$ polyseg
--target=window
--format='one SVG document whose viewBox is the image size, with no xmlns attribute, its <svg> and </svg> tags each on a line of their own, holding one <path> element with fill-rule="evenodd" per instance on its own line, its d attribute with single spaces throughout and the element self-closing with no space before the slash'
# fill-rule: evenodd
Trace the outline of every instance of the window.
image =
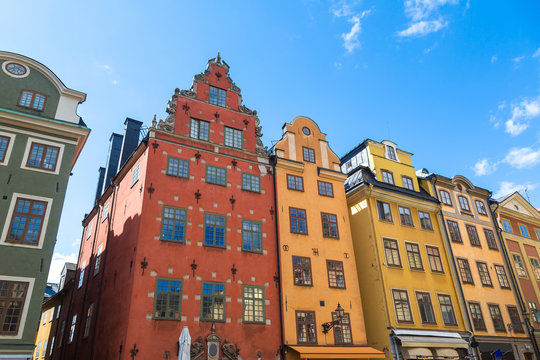
<svg viewBox="0 0 540 360">
<path fill-rule="evenodd" d="M 318 181 L 318 189 L 319 195 L 331 197 L 333 197 L 333 187 L 332 183 L 322 181 Z"/>
<path fill-rule="evenodd" d="M 62 343 L 62 341 L 64 334 L 66 322 L 66 320 L 65 319 L 62 323 L 61 328 L 58 344 L 58 347 L 61 347 Z"/>
<path fill-rule="evenodd" d="M 499 265 L 494 265 L 495 270 L 501 288 L 504 289 L 510 289 L 510 287 L 506 274 L 504 267 L 505 266 Z"/>
<path fill-rule="evenodd" d="M 61 309 L 62 305 L 60 303 L 58 306 L 57 312 L 56 319 L 59 319 L 61 313 Z"/>
<path fill-rule="evenodd" d="M 414 190 L 414 184 L 412 178 L 406 176 L 402 176 L 402 179 L 403 187 L 407 189 L 415 191 Z"/>
<path fill-rule="evenodd" d="M 92 234 L 92 229 L 93 223 L 90 223 L 88 226 L 86 234 L 86 239 L 90 238 L 90 237 Z"/>
<path fill-rule="evenodd" d="M 84 277 L 86 265 L 86 261 L 85 260 L 82 264 L 80 272 L 79 277 L 78 287 L 76 288 L 81 288 L 84 280 Z"/>
<path fill-rule="evenodd" d="M 243 140 L 242 137 L 242 130 L 240 130 L 228 127 L 224 127 L 224 144 L 227 146 L 242 149 Z"/>
<path fill-rule="evenodd" d="M 512 228 L 510 222 L 506 220 L 502 219 L 502 221 L 503 227 L 505 232 L 512 233 Z"/>
<path fill-rule="evenodd" d="M 380 220 L 389 222 L 393 222 L 390 204 L 385 202 L 379 201 L 377 201 L 377 205 L 379 217 Z"/>
<path fill-rule="evenodd" d="M 17 78 L 23 77 L 28 72 L 27 68 L 23 65 L 16 63 L 7 63 L 9 64 L 5 65 L 5 70 L 9 73 L 16 76 L 13 77 L 19 77 Z"/>
<path fill-rule="evenodd" d="M 528 306 L 529 304 L 530 311 L 533 321 L 537 323 L 540 322 L 537 305 L 536 304 L 534 301 L 528 301 Z"/>
<path fill-rule="evenodd" d="M 170 175 L 185 178 L 189 178 L 189 161 L 184 160 L 172 157 L 168 157 L 167 164 L 167 175 Z"/>
<path fill-rule="evenodd" d="M 433 230 L 432 222 L 431 221 L 430 214 L 426 212 L 420 211 L 418 211 L 418 215 L 420 220 L 421 228 L 425 230 Z"/>
<path fill-rule="evenodd" d="M 343 263 L 340 261 L 327 260 L 327 269 L 328 275 L 329 287 L 334 288 L 340 288 L 345 289 L 345 283 L 344 274 Z"/>
<path fill-rule="evenodd" d="M 226 105 L 226 91 L 212 86 L 210 86 L 209 97 L 209 102 L 212 104 L 219 105 L 217 106 L 225 107 Z"/>
<path fill-rule="evenodd" d="M 488 267 L 486 263 L 482 262 L 477 262 L 477 266 L 481 282 L 483 286 L 492 287 L 493 287 L 492 281 L 490 276 Z"/>
<path fill-rule="evenodd" d="M 76 325 L 77 319 L 77 314 L 75 314 L 74 316 L 73 314 L 71 325 L 69 334 L 68 343 L 72 343 L 74 337 Z"/>
<path fill-rule="evenodd" d="M 536 280 L 540 280 L 540 264 L 538 259 L 530 257 L 530 263 L 531 263 Z"/>
<path fill-rule="evenodd" d="M 408 296 L 407 290 L 399 290 L 393 289 L 392 292 L 397 322 L 405 322 L 412 323 L 413 321 Z"/>
<path fill-rule="evenodd" d="M 37 346 L 36 349 L 35 359 L 39 358 L 40 350 L 41 352 L 41 343 L 43 342 L 39 341 Z"/>
<path fill-rule="evenodd" d="M 486 239 L 487 245 L 488 243 L 488 248 L 495 250 L 499 250 L 498 249 L 493 231 L 489 229 L 483 229 Z"/>
<path fill-rule="evenodd" d="M 344 313 L 340 323 L 336 324 L 333 329 L 334 333 L 334 342 L 337 346 L 337 344 L 352 344 L 352 335 L 350 321 L 350 317 L 348 313 Z M 336 312 L 332 312 L 332 320 L 338 320 L 338 316 Z"/>
<path fill-rule="evenodd" d="M 488 307 L 493 324 L 496 331 L 502 331 L 506 332 L 506 329 L 499 306 L 500 305 L 492 304 L 488 304 Z"/>
<path fill-rule="evenodd" d="M 442 316 L 445 325 L 457 325 L 457 321 L 455 315 L 450 295 L 438 294 L 438 298 Z"/>
<path fill-rule="evenodd" d="M 47 323 L 48 315 L 49 314 L 47 310 L 43 315 L 43 320 L 42 325 L 45 325 Z"/>
<path fill-rule="evenodd" d="M 243 321 L 253 323 L 265 323 L 265 312 L 264 305 L 265 307 L 264 289 L 263 287 L 255 286 L 251 286 L 243 285 Z"/>
<path fill-rule="evenodd" d="M 523 237 L 530 238 L 530 237 L 527 227 L 524 225 L 519 224 L 520 232 Z"/>
<path fill-rule="evenodd" d="M 315 163 L 315 154 L 314 149 L 306 147 L 303 147 L 303 160 L 309 162 Z"/>
<path fill-rule="evenodd" d="M 102 222 L 105 221 L 106 218 L 107 220 L 109 208 L 109 202 L 108 205 L 107 203 L 103 209 L 102 218 Z"/>
<path fill-rule="evenodd" d="M 513 254 L 512 255 L 513 259 L 517 272 L 518 276 L 523 277 L 527 277 L 527 275 L 522 259 L 520 255 L 515 253 Z"/>
<path fill-rule="evenodd" d="M 132 186 L 137 182 L 139 178 L 140 168 L 140 163 L 133 169 L 132 173 L 131 186 Z"/>
<path fill-rule="evenodd" d="M 187 212 L 185 209 L 181 209 L 172 207 L 164 206 L 163 209 L 161 224 L 161 240 L 180 242 L 185 242 L 185 235 Z"/>
<path fill-rule="evenodd" d="M 450 237 L 451 241 L 456 242 L 462 243 L 462 239 L 460 233 L 459 226 L 457 222 L 451 220 L 447 220 L 447 224 Z"/>
<path fill-rule="evenodd" d="M 439 250 L 437 247 L 431 246 L 426 245 L 426 251 L 428 256 L 428 260 L 432 272 L 443 273 L 444 273 L 444 271 L 443 267 Z"/>
<path fill-rule="evenodd" d="M 383 169 L 381 169 L 382 181 L 386 183 L 394 185 L 395 184 L 394 180 L 393 173 L 387 170 Z"/>
<path fill-rule="evenodd" d="M 473 325 L 475 330 L 480 330 L 485 331 L 486 329 L 485 323 L 483 317 L 481 308 L 479 303 L 471 302 L 469 302 L 469 308 Z"/>
<path fill-rule="evenodd" d="M 47 206 L 46 202 L 22 198 L 17 198 L 15 207 L 6 242 L 23 244 L 28 245 L 36 245 L 38 244 L 45 216 Z"/>
<path fill-rule="evenodd" d="M 317 344 L 316 327 L 315 316 L 315 312 L 311 311 L 298 311 L 297 309 L 296 314 L 297 338 L 299 344 Z"/>
<path fill-rule="evenodd" d="M 435 324 L 436 322 L 431 301 L 430 294 L 426 292 L 416 292 L 417 304 L 418 302 L 420 316 L 421 316 L 422 323 Z"/>
<path fill-rule="evenodd" d="M 203 291 L 201 305 L 201 321 L 225 321 L 225 305 L 226 301 L 225 294 L 225 283 L 203 282 L 202 287 Z"/>
<path fill-rule="evenodd" d="M 458 257 L 457 261 L 462 283 L 467 284 L 474 284 L 474 283 L 473 279 L 468 260 L 459 258 Z"/>
<path fill-rule="evenodd" d="M 387 145 L 385 145 L 386 152 L 386 156 L 387 158 L 392 160 L 397 161 L 397 159 L 394 147 Z"/>
<path fill-rule="evenodd" d="M 260 192 L 260 178 L 259 176 L 246 173 L 242 173 L 241 179 L 242 189 L 254 192 Z"/>
<path fill-rule="evenodd" d="M 26 90 L 22 90 L 19 98 L 18 105 L 24 107 L 40 111 L 43 111 L 46 100 L 46 96 L 42 94 L 35 92 Z"/>
<path fill-rule="evenodd" d="M 45 339 L 44 342 L 42 351 L 41 356 L 43 358 L 45 358 L 47 348 L 48 340 L 49 339 Z"/>
<path fill-rule="evenodd" d="M 418 244 L 413 243 L 405 242 L 405 246 L 407 254 L 407 257 L 410 269 L 417 270 L 424 270 L 423 267 L 421 255 L 420 250 Z"/>
<path fill-rule="evenodd" d="M 210 126 L 209 122 L 195 119 L 191 119 L 190 130 L 190 137 L 193 138 L 206 141 L 209 141 L 209 126 Z"/>
<path fill-rule="evenodd" d="M 307 234 L 307 233 L 306 210 L 291 207 L 289 208 L 290 216 L 290 231 L 293 233 L 303 234 Z"/>
<path fill-rule="evenodd" d="M 204 245 L 209 246 L 221 247 L 225 247 L 226 221 L 225 216 L 207 213 L 205 213 L 204 241 Z"/>
<path fill-rule="evenodd" d="M 466 224 L 466 228 L 470 242 L 471 246 L 474 246 L 481 247 L 481 245 L 477 231 L 476 227 L 474 225 Z"/>
<path fill-rule="evenodd" d="M 164 319 L 181 320 L 182 286 L 182 281 L 177 279 L 156 278 L 156 288 L 154 296 L 154 300 L 153 319 Z"/>
<path fill-rule="evenodd" d="M 92 318 L 93 312 L 94 304 L 90 304 L 90 306 L 88 307 L 85 325 L 83 336 L 83 338 L 87 338 L 89 336 L 91 325 Z"/>
<path fill-rule="evenodd" d="M 467 199 L 467 198 L 461 195 L 458 195 L 458 199 L 460 206 L 461 210 L 467 212 L 471 212 L 468 200 Z"/>
<path fill-rule="evenodd" d="M 310 258 L 304 257 L 299 257 L 294 256 L 292 257 L 293 265 L 294 285 L 305 286 L 312 286 L 311 263 Z"/>
<path fill-rule="evenodd" d="M 0 163 L 4 161 L 6 157 L 8 145 L 9 145 L 11 138 L 6 136 L 1 136 L 0 134 Z"/>
<path fill-rule="evenodd" d="M 54 318 L 55 308 L 54 306 L 51 311 L 51 314 L 49 318 L 49 322 L 52 322 Z"/>
<path fill-rule="evenodd" d="M 53 352 L 55 339 L 55 336 L 53 336 L 51 340 L 50 348 L 49 357 L 51 357 Z"/>
<path fill-rule="evenodd" d="M 339 239 L 339 233 L 338 228 L 337 219 L 336 215 L 332 214 L 325 213 L 321 213 L 322 223 L 323 236 L 326 237 Z"/>
<path fill-rule="evenodd" d="M 242 220 L 242 250 L 246 251 L 255 252 L 262 252 L 262 226 L 261 222 L 255 221 L 246 220 Z"/>
<path fill-rule="evenodd" d="M 444 190 L 439 190 L 439 192 L 441 200 L 442 203 L 449 206 L 452 206 L 452 203 L 451 198 L 449 192 L 448 192 Z"/>
<path fill-rule="evenodd" d="M 479 214 L 487 216 L 487 213 L 486 208 L 484 202 L 483 202 L 479 200 L 475 200 L 476 207 Z"/>
<path fill-rule="evenodd" d="M 405 207 L 399 206 L 398 207 L 400 218 L 401 225 L 412 226 L 414 226 L 412 215 L 410 209 Z"/>
<path fill-rule="evenodd" d="M 535 230 L 536 236 L 538 241 L 540 241 L 540 230 L 536 229 Z"/>
<path fill-rule="evenodd" d="M 55 171 L 58 157 L 60 151 L 59 147 L 32 142 L 30 150 L 30 153 L 28 157 L 26 166 L 33 168 L 43 169 L 49 171 Z"/>
<path fill-rule="evenodd" d="M 303 181 L 303 177 L 287 174 L 287 185 L 288 189 L 300 191 L 304 191 Z"/>
<path fill-rule="evenodd" d="M 385 255 L 386 263 L 389 266 L 403 267 L 402 266 L 400 258 L 399 249 L 397 240 L 385 238 L 383 238 L 384 251 Z"/>
<path fill-rule="evenodd" d="M 510 318 L 513 331 L 517 333 L 524 333 L 524 330 L 522 324 L 517 307 L 515 306 L 507 306 L 507 308 Z"/>
<path fill-rule="evenodd" d="M 219 185 L 226 186 L 226 168 L 217 167 L 215 166 L 207 165 L 206 170 L 206 182 Z"/>
<path fill-rule="evenodd" d="M 100 244 L 97 250 L 97 252 L 95 262 L 94 272 L 94 276 L 99 272 L 100 264 L 101 261 L 103 244 Z"/>
</svg>

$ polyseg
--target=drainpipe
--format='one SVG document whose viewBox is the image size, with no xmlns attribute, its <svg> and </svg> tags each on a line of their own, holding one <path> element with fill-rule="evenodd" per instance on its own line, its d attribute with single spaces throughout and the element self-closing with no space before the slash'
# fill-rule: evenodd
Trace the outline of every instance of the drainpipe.
<svg viewBox="0 0 540 360">
<path fill-rule="evenodd" d="M 449 255 L 452 274 L 454 279 L 459 296 L 459 300 L 462 308 L 462 314 L 465 320 L 470 335 L 468 339 L 469 345 L 468 351 L 470 356 L 474 358 L 474 350 L 470 345 L 474 337 L 472 325 L 467 308 L 463 288 L 459 279 L 459 275 L 452 247 L 450 242 L 450 238 L 446 228 L 442 207 L 440 207 L 438 212 L 437 212 L 441 229 L 442 229 L 444 240 L 444 244 Z M 436 187 L 436 184 L 438 180 L 437 175 L 433 175 L 432 188 L 436 199 L 441 203 Z"/>
<path fill-rule="evenodd" d="M 279 301 L 278 300 L 280 313 L 279 316 L 280 320 L 281 336 L 280 359 L 285 359 L 285 348 L 284 329 L 282 297 L 281 264 L 280 242 L 278 220 L 277 193 L 276 169 L 277 159 L 277 155 L 272 155 L 270 159 L 273 171 L 274 200 L 275 218 L 274 224 L 275 228 L 276 240 L 277 260 L 278 262 L 277 271 L 277 275 L 279 279 L 278 291 Z"/>
<path fill-rule="evenodd" d="M 535 340 L 534 333 L 535 330 L 531 323 L 529 317 L 524 315 L 528 313 L 527 308 L 522 296 L 513 267 L 511 265 L 510 259 L 502 234 L 502 230 L 496 220 L 495 213 L 499 207 L 499 203 L 495 201 L 496 205 L 495 211 L 489 206 L 493 222 L 497 230 L 497 233 L 500 244 L 507 266 L 513 287 L 514 287 L 514 293 L 519 304 L 522 310 L 522 315 L 524 319 L 529 335 L 529 337 L 533 346 L 537 360 L 540 360 L 540 351 L 537 344 Z M 490 196 L 491 198 L 491 191 Z"/>
<path fill-rule="evenodd" d="M 399 351 L 398 346 L 396 342 L 396 336 L 393 332 L 394 329 L 393 328 L 389 335 L 389 340 L 393 355 L 394 353 L 395 355 L 396 356 L 392 358 L 395 360 L 400 360 Z"/>
</svg>

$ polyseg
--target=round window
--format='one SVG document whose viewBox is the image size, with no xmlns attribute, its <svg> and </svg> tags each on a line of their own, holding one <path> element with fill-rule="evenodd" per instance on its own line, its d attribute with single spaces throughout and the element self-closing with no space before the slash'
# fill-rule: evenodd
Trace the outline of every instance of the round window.
<svg viewBox="0 0 540 360">
<path fill-rule="evenodd" d="M 24 75 L 26 72 L 26 68 L 23 66 L 19 64 L 15 63 L 9 63 L 8 65 L 7 63 L 6 69 L 8 72 L 14 75 L 19 75 L 17 76 Z"/>
<path fill-rule="evenodd" d="M 302 127 L 304 128 L 302 130 L 305 135 L 310 135 L 311 133 L 310 129 L 306 127 Z"/>
</svg>

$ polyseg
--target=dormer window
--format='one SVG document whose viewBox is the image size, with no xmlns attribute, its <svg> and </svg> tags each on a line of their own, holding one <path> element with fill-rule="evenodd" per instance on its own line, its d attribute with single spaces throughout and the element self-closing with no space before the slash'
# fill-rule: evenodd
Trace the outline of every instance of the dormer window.
<svg viewBox="0 0 540 360">
<path fill-rule="evenodd" d="M 397 158 L 395 148 L 389 145 L 385 145 L 386 151 L 386 158 L 396 161 L 397 161 Z"/>
<path fill-rule="evenodd" d="M 24 107 L 40 111 L 43 111 L 46 99 L 45 95 L 35 92 L 27 90 L 22 90 L 19 98 L 18 105 Z"/>
<path fill-rule="evenodd" d="M 209 98 L 209 102 L 212 104 L 219 105 L 217 106 L 225 107 L 226 105 L 226 91 L 212 86 L 210 86 Z"/>
</svg>

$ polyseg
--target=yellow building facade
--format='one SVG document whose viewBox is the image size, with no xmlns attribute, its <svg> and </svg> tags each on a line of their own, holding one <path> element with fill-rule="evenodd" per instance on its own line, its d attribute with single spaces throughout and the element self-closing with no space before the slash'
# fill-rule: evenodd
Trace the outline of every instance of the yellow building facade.
<svg viewBox="0 0 540 360">
<path fill-rule="evenodd" d="M 44 302 L 42 306 L 42 313 L 37 332 L 35 343 L 36 347 L 33 356 L 33 360 L 50 359 L 54 348 L 54 338 L 50 335 L 55 333 L 56 326 L 53 330 L 53 320 L 55 323 L 60 310 L 59 306 L 61 302 L 58 298 L 54 296 Z"/>
<path fill-rule="evenodd" d="M 398 149 L 394 143 L 389 141 L 377 142 L 368 139 L 342 158 L 342 171 L 348 175 L 345 186 L 367 333 L 369 345 L 385 352 L 387 359 L 416 359 L 420 357 L 451 358 L 464 357 L 470 354 L 465 320 L 461 309 L 457 289 L 453 280 L 453 270 L 449 262 L 441 228 L 437 216 L 440 206 L 438 201 L 420 186 L 411 159 L 412 154 Z"/>
<path fill-rule="evenodd" d="M 344 186 L 346 176 L 341 173 L 339 159 L 330 148 L 323 133 L 315 122 L 305 117 L 296 117 L 291 123 L 283 125 L 283 138 L 273 147 L 276 194 L 276 211 L 280 252 L 280 280 L 281 285 L 284 353 L 287 359 L 324 358 L 328 359 L 343 358 L 355 359 L 366 358 L 385 358 L 383 353 L 367 346 L 367 342 L 353 246 L 348 218 Z M 340 308 L 344 312 L 342 317 L 338 316 Z"/>
<path fill-rule="evenodd" d="M 505 358 L 512 354 L 514 359 L 529 359 L 534 352 L 521 316 L 521 311 L 517 295 L 499 238 L 489 205 L 490 191 L 475 186 L 465 177 L 457 175 L 452 178 L 432 174 L 425 177 L 431 186 L 432 195 L 438 198 L 443 206 L 441 212 L 446 230 L 447 245 L 452 249 L 448 252 L 458 273 L 456 282 L 463 294 L 463 301 L 468 312 L 470 327 L 478 346 L 474 349 L 478 357 L 487 357 L 499 350 Z"/>
</svg>

